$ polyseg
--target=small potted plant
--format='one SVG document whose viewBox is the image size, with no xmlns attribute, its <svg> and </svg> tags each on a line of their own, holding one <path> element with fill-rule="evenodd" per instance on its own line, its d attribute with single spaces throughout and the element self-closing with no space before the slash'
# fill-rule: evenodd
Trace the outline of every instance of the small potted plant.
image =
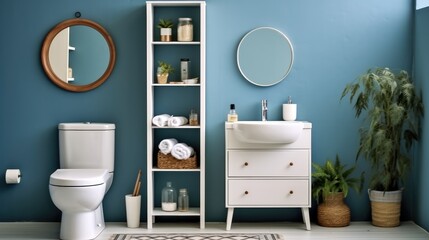
<svg viewBox="0 0 429 240">
<path fill-rule="evenodd" d="M 400 214 L 402 194 L 402 182 L 411 164 L 411 159 L 408 153 L 414 141 L 418 140 L 418 126 L 419 118 L 423 116 L 423 104 L 421 99 L 417 94 L 410 76 L 406 71 L 393 72 L 388 68 L 377 68 L 369 70 L 358 78 L 356 82 L 348 84 L 343 91 L 341 99 L 350 94 L 350 103 L 354 102 L 354 107 L 357 119 L 366 111 L 364 125 L 360 130 L 360 142 L 357 157 L 362 156 L 370 162 L 373 170 L 368 192 L 371 201 L 372 217 L 373 226 L 392 227 L 400 225 Z"/>
<path fill-rule="evenodd" d="M 174 70 L 174 68 L 169 64 L 165 62 L 161 61 L 160 60 L 157 70 L 157 79 L 158 83 L 162 84 L 166 84 L 168 79 L 169 74 L 173 72 Z"/>
<path fill-rule="evenodd" d="M 160 33 L 161 41 L 166 42 L 172 41 L 172 34 L 173 22 L 169 19 L 160 19 L 160 20 L 157 26 L 160 30 Z"/>
<path fill-rule="evenodd" d="M 334 162 L 328 159 L 322 166 L 316 163 L 312 164 L 315 170 L 312 174 L 312 194 L 318 203 L 317 214 L 318 224 L 325 227 L 342 227 L 350 225 L 350 209 L 343 200 L 348 194 L 350 188 L 354 189 L 358 192 L 360 192 L 362 188 L 364 180 L 364 172 L 362 172 L 360 178 L 354 178 L 350 176 L 354 172 L 356 165 L 349 168 L 339 162 L 340 161 L 338 154 Z"/>
</svg>

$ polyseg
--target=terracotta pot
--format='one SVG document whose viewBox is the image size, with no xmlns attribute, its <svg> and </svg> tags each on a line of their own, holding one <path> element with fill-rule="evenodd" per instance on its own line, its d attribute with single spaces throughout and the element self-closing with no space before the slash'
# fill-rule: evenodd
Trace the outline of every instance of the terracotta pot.
<svg viewBox="0 0 429 240">
<path fill-rule="evenodd" d="M 324 199 L 322 203 L 318 205 L 317 213 L 318 225 L 326 227 L 344 227 L 350 225 L 350 209 L 344 202 L 344 195 L 341 191 L 340 193 L 336 193 L 328 194 Z"/>
</svg>

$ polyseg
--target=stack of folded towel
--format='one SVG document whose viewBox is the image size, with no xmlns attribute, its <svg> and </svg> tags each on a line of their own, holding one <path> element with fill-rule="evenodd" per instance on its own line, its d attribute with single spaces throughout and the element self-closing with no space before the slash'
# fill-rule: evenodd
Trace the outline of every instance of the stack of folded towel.
<svg viewBox="0 0 429 240">
<path fill-rule="evenodd" d="M 188 119 L 186 117 L 180 116 L 174 116 L 167 114 L 162 114 L 160 115 L 155 115 L 157 116 L 153 117 L 152 122 L 153 124 L 159 127 L 166 127 L 164 126 L 176 127 L 184 125 L 188 123 Z"/>
<path fill-rule="evenodd" d="M 184 143 L 178 143 L 177 139 L 171 138 L 170 139 L 166 139 L 162 140 L 158 146 L 161 153 L 166 154 L 164 155 L 171 153 L 171 155 L 175 158 L 179 160 L 184 160 L 189 158 L 193 156 L 195 153 L 193 148 Z"/>
</svg>

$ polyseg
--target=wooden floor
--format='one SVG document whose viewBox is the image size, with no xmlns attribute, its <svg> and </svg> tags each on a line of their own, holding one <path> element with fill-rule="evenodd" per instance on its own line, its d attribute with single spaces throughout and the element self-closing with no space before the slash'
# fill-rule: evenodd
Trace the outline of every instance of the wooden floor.
<svg viewBox="0 0 429 240">
<path fill-rule="evenodd" d="M 303 224 L 299 223 L 278 222 L 274 223 L 233 223 L 231 231 L 225 231 L 226 223 L 207 223 L 204 230 L 199 229 L 199 224 L 179 223 L 155 223 L 153 230 L 147 230 L 145 224 L 142 224 L 140 228 L 127 228 L 125 223 L 106 223 L 106 228 L 96 240 L 111 240 L 112 234 L 117 233 L 253 233 L 279 233 L 284 235 L 286 240 L 291 239 L 319 239 L 317 240 L 354 239 L 376 240 L 385 239 L 429 239 L 429 233 L 424 230 L 412 222 L 403 222 L 400 227 L 392 228 L 381 228 L 372 226 L 369 222 L 352 222 L 350 226 L 342 228 L 325 228 L 312 224 L 312 231 L 306 231 Z M 12 240 L 21 239 L 25 240 L 36 239 L 41 240 L 58 239 L 59 235 L 59 223 L 24 222 L 8 223 L 4 222 L 0 224 L 0 239 L 8 239 Z"/>
</svg>

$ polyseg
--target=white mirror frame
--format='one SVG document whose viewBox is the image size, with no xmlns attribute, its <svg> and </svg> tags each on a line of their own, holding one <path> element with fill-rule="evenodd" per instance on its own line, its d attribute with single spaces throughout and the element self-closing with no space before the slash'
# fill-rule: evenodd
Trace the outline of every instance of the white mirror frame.
<svg viewBox="0 0 429 240">
<path fill-rule="evenodd" d="M 245 79 L 256 86 L 266 87 L 274 85 L 282 81 L 289 73 L 292 68 L 294 57 L 294 53 L 292 44 L 287 36 L 277 29 L 270 27 L 262 27 L 251 30 L 243 37 L 240 42 L 237 49 L 237 60 L 238 68 Z M 278 51 L 279 49 L 272 48 L 266 52 L 278 54 L 275 56 L 261 54 L 262 47 L 248 47 L 249 41 L 255 41 L 251 38 L 255 34 L 261 31 L 268 31 L 266 30 L 272 31 L 280 37 L 278 40 L 284 41 L 285 45 L 283 50 L 288 51 L 283 53 Z M 276 76 L 271 79 L 264 79 L 260 76 L 256 76 L 247 71 L 245 62 L 249 62 L 250 60 L 252 67 L 248 68 L 252 70 L 258 69 L 263 72 L 257 73 L 264 75 L 264 78 L 269 78 L 269 72 L 277 71 Z M 276 64 L 281 64 L 283 61 L 287 63 L 283 65 L 266 67 L 268 63 L 272 62 Z M 248 58 L 244 61 L 242 58 L 243 53 Z M 273 45 L 267 42 L 266 47 L 272 47 Z M 285 59 L 275 59 L 273 62 L 273 58 L 280 57 Z M 253 66 L 261 66 L 259 69 Z M 257 39 L 257 43 L 262 39 Z M 249 58 L 248 54 L 253 55 Z M 251 45 L 254 42 L 250 42 Z"/>
</svg>

